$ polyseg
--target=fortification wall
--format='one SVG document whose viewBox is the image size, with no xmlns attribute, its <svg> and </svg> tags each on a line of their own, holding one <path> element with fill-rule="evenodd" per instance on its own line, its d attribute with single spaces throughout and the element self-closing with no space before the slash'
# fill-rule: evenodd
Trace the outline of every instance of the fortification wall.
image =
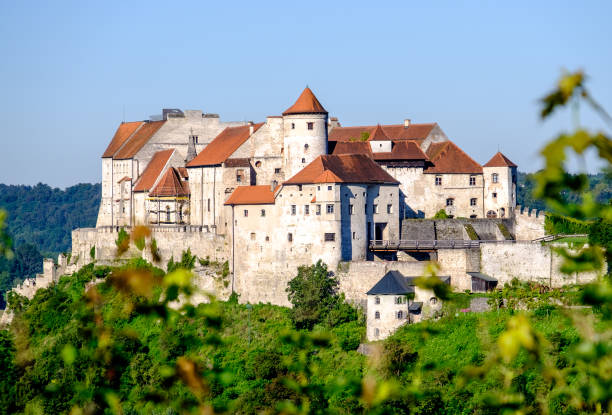
<svg viewBox="0 0 612 415">
<path fill-rule="evenodd" d="M 203 258 L 209 257 L 213 261 L 224 262 L 230 258 L 231 241 L 223 236 L 208 232 L 202 227 L 180 226 L 176 227 L 159 227 L 153 228 L 151 237 L 156 240 L 161 258 L 164 265 L 172 256 L 176 260 L 180 259 L 182 252 L 190 248 L 193 255 Z M 77 229 L 72 232 L 72 261 L 81 267 L 92 261 L 90 254 L 91 248 L 95 246 L 95 259 L 104 262 L 116 259 L 116 241 L 118 237 L 119 227 L 107 227 L 103 228 L 85 228 Z M 150 252 L 146 249 L 142 252 L 138 251 L 134 246 L 123 257 L 142 256 L 151 261 Z"/>
<path fill-rule="evenodd" d="M 499 287 L 516 277 L 522 281 L 533 281 L 553 287 L 559 287 L 563 285 L 575 283 L 587 283 L 596 278 L 596 273 L 584 273 L 569 275 L 561 273 L 560 267 L 564 259 L 553 250 L 555 244 L 547 244 L 524 242 L 519 242 L 512 244 L 481 244 L 481 272 L 497 279 Z"/>
<path fill-rule="evenodd" d="M 533 240 L 545 236 L 545 231 L 544 227 L 545 219 L 545 212 L 529 209 L 518 206 L 515 210 L 515 229 L 514 229 L 517 240 Z"/>
</svg>

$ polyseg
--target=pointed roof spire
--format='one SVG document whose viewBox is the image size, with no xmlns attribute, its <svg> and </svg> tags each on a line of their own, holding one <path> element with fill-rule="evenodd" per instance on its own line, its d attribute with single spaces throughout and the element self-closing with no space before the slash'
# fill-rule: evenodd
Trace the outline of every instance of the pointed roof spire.
<svg viewBox="0 0 612 415">
<path fill-rule="evenodd" d="M 310 88 L 307 86 L 293 105 L 284 112 L 283 111 L 283 115 L 296 114 L 326 114 L 328 113 L 318 100 Z"/>
<path fill-rule="evenodd" d="M 517 165 L 510 160 L 500 152 L 499 151 L 483 166 L 486 167 L 517 167 Z"/>
<path fill-rule="evenodd" d="M 389 137 L 384 131 L 380 124 L 378 124 L 374 131 L 371 134 L 368 140 L 371 141 L 390 141 Z"/>
</svg>

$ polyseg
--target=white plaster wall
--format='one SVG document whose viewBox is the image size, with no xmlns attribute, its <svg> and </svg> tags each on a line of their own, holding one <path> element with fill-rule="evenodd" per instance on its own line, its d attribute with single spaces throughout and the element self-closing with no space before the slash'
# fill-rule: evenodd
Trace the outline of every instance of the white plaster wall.
<svg viewBox="0 0 612 415">
<path fill-rule="evenodd" d="M 289 179 L 305 167 L 316 158 L 320 155 L 327 154 L 327 114 L 296 114 L 283 116 L 284 130 L 284 144 L 283 148 L 285 177 Z M 307 129 L 307 122 L 314 122 L 312 131 Z M 291 128 L 293 123 L 296 128 Z M 308 147 L 304 147 L 307 143 Z"/>
<path fill-rule="evenodd" d="M 367 310 L 366 314 L 367 332 L 367 340 L 372 341 L 381 340 L 387 337 L 394 332 L 401 326 L 408 323 L 408 306 L 409 302 L 406 296 L 384 295 L 369 295 L 367 298 Z M 402 304 L 395 303 L 398 297 L 402 299 Z M 398 311 L 402 311 L 402 318 L 397 317 Z M 377 312 L 381 315 L 379 319 L 374 318 Z M 380 303 L 376 305 L 376 299 L 379 299 Z M 376 329 L 380 332 L 376 335 Z"/>
<path fill-rule="evenodd" d="M 516 189 L 515 185 L 512 181 L 512 169 L 508 167 L 483 167 L 483 171 L 485 183 L 485 214 L 490 211 L 495 211 L 498 217 L 511 217 L 516 205 L 516 200 L 515 193 Z M 498 174 L 498 182 L 493 184 L 493 174 Z M 495 193 L 497 197 L 493 197 Z"/>
</svg>

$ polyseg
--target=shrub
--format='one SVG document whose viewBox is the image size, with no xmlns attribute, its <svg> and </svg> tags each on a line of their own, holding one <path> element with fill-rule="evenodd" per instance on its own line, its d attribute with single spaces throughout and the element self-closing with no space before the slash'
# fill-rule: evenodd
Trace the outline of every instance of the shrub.
<svg viewBox="0 0 612 415">
<path fill-rule="evenodd" d="M 446 213 L 445 209 L 440 209 L 433 217 L 433 219 L 447 219 L 448 217 L 447 213 Z"/>
</svg>

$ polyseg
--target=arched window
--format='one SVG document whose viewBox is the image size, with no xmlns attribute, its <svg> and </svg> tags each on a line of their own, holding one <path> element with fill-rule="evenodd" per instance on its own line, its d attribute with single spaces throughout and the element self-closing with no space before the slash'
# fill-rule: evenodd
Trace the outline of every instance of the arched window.
<svg viewBox="0 0 612 415">
<path fill-rule="evenodd" d="M 493 173 L 492 176 L 492 182 L 494 183 L 498 183 L 498 175 L 497 173 Z"/>
<path fill-rule="evenodd" d="M 437 304 L 438 301 L 436 297 L 431 297 L 430 300 L 430 304 L 433 305 Z"/>
<path fill-rule="evenodd" d="M 377 327 L 374 331 L 374 333 L 375 337 L 379 337 L 380 333 L 380 331 Z"/>
<path fill-rule="evenodd" d="M 491 210 L 487 212 L 487 218 L 496 218 L 497 216 L 496 212 L 492 210 Z"/>
<path fill-rule="evenodd" d="M 380 313 L 381 312 L 377 311 L 375 313 L 375 319 L 380 319 Z"/>
<path fill-rule="evenodd" d="M 170 206 L 166 206 L 166 222 L 170 222 L 171 220 Z"/>
<path fill-rule="evenodd" d="M 402 304 L 403 302 L 403 297 L 399 296 L 397 297 L 396 298 L 396 304 Z"/>
<path fill-rule="evenodd" d="M 380 297 L 376 296 L 375 299 L 375 304 L 380 304 Z"/>
<path fill-rule="evenodd" d="M 403 316 L 403 311 L 398 311 L 397 314 L 397 319 L 403 319 L 404 315 Z"/>
<path fill-rule="evenodd" d="M 500 217 L 504 218 L 505 216 L 505 208 L 500 208 Z"/>
</svg>

